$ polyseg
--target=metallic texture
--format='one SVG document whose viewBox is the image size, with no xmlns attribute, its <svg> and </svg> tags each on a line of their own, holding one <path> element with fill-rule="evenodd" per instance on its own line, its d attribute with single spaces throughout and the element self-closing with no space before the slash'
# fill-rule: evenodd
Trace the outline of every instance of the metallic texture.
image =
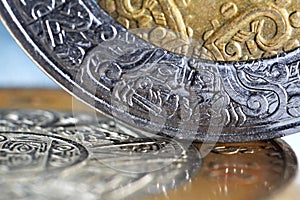
<svg viewBox="0 0 300 200">
<path fill-rule="evenodd" d="M 68 91 L 98 110 L 135 128 L 154 133 L 162 133 L 173 137 L 190 139 L 218 141 L 244 141 L 268 139 L 298 132 L 300 123 L 300 93 L 299 64 L 300 52 L 298 48 L 290 52 L 279 54 L 271 58 L 240 62 L 216 62 L 191 58 L 169 52 L 144 41 L 129 32 L 123 27 L 117 23 L 92 0 L 48 0 L 44 1 L 22 0 L 1 0 L 0 5 L 1 16 L 4 22 L 24 48 L 41 68 Z"/>
<path fill-rule="evenodd" d="M 199 0 L 97 0 L 100 6 L 121 24 L 129 30 L 131 30 L 145 40 L 155 45 L 173 52 L 186 55 L 187 54 L 206 59 L 233 61 L 255 59 L 277 54 L 281 52 L 293 49 L 299 46 L 300 26 L 300 6 L 296 0 L 228 0 L 211 1 Z"/>
<path fill-rule="evenodd" d="M 87 113 L 76 113 L 42 110 L 19 110 L 1 109 L 0 114 L 0 184 L 1 199 L 69 199 L 80 200 L 85 199 L 89 200 L 108 199 L 135 199 L 160 193 L 186 182 L 198 171 L 201 165 L 200 153 L 193 144 L 185 148 L 179 140 L 177 141 L 163 137 L 149 138 L 138 132 L 132 132 L 117 124 L 112 120 L 96 118 L 92 115 Z"/>
<path fill-rule="evenodd" d="M 191 143 L 184 140 L 176 140 L 164 137 L 150 138 L 138 131 L 131 131 L 125 127 L 106 118 L 97 117 L 92 113 L 76 113 L 35 109 L 1 109 L 0 117 L 0 199 L 20 199 L 24 200 L 65 199 L 84 200 L 113 199 L 182 199 L 183 195 L 187 199 L 244 199 L 265 199 L 279 190 L 284 188 L 295 176 L 297 171 L 297 161 L 293 150 L 282 140 L 261 141 L 248 143 L 217 143 L 212 149 L 210 144 L 200 143 Z M 211 151 L 204 157 L 202 153 L 207 150 Z"/>
</svg>

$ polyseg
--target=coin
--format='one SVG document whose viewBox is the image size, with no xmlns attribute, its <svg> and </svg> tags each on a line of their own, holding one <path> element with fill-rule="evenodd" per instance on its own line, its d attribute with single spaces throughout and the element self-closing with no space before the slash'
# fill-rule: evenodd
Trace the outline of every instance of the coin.
<svg viewBox="0 0 300 200">
<path fill-rule="evenodd" d="M 0 109 L 0 185 L 1 199 L 92 199 L 134 199 L 162 192 L 186 181 L 197 172 L 201 164 L 201 158 L 196 146 L 185 146 L 179 141 L 161 137 L 149 138 L 138 132 L 130 131 L 111 120 L 106 119 L 102 121 L 89 113 L 77 113 L 57 111 L 28 109 Z"/>
<path fill-rule="evenodd" d="M 0 13 L 6 25 L 26 51 L 30 54 L 40 67 L 68 91 L 92 107 L 112 118 L 116 119 L 137 130 L 153 133 L 153 135 L 162 134 L 178 138 L 183 138 L 191 140 L 232 142 L 260 140 L 274 138 L 298 132 L 300 125 L 299 87 L 300 83 L 298 66 L 300 58 L 300 48 L 268 58 L 248 61 L 220 62 L 198 59 L 170 52 L 146 42 L 127 30 L 114 20 L 95 2 L 91 0 L 75 0 L 71 2 L 67 1 L 53 0 L 42 2 L 10 0 L 0 0 Z"/>
<path fill-rule="evenodd" d="M 185 196 L 187 200 L 201 197 L 219 199 L 239 199 L 246 196 L 250 199 L 265 198 L 284 188 L 295 176 L 297 169 L 297 161 L 293 151 L 283 140 L 276 140 L 245 143 L 217 143 L 205 157 L 201 159 L 201 149 L 212 146 L 196 142 L 188 146 L 184 145 L 184 140 L 175 140 L 163 137 L 149 138 L 142 133 L 129 130 L 111 120 L 96 118 L 90 113 L 76 113 L 35 109 L 0 109 L 0 183 L 1 199 L 60 199 L 64 198 L 81 199 L 139 199 L 143 198 L 152 199 L 165 199 L 166 195 L 173 200 Z"/>
<path fill-rule="evenodd" d="M 169 199 L 180 200 L 183 196 L 187 199 L 212 199 L 216 200 L 227 199 L 233 200 L 246 199 L 250 200 L 259 199 L 271 199 L 281 191 L 285 189 L 294 178 L 297 172 L 297 160 L 295 154 L 288 144 L 278 138 L 277 140 L 243 143 L 219 143 L 212 149 L 211 153 L 204 157 L 202 166 L 199 172 L 192 178 L 191 182 L 178 187 L 173 190 L 169 190 L 166 194 L 155 196 L 155 200 L 164 199 L 167 195 Z M 152 199 L 151 197 L 146 199 Z"/>
<path fill-rule="evenodd" d="M 99 5 L 125 27 L 132 30 L 145 40 L 165 49 L 178 53 L 191 54 L 196 57 L 214 60 L 242 60 L 255 59 L 275 55 L 281 52 L 290 50 L 299 46 L 300 26 L 299 22 L 300 16 L 300 7 L 297 0 L 269 0 L 265 1 L 257 0 L 246 1 L 234 0 L 209 1 L 201 0 L 123 0 L 119 1 L 115 0 L 98 0 Z"/>
</svg>

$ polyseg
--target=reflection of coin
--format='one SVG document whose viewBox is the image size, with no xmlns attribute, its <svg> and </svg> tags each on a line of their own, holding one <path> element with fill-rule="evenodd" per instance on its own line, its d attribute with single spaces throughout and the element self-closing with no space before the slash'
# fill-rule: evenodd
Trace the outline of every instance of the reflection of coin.
<svg viewBox="0 0 300 200">
<path fill-rule="evenodd" d="M 299 46 L 300 27 L 299 23 L 300 15 L 300 7 L 296 0 L 270 0 L 264 1 L 256 0 L 250 1 L 230 0 L 213 1 L 197 0 L 98 0 L 99 4 L 115 18 L 120 23 L 128 29 L 144 28 L 138 32 L 142 38 L 160 47 L 179 53 L 186 53 L 186 47 L 191 48 L 194 55 L 203 58 L 217 60 L 245 60 L 252 59 L 274 55 L 280 52 L 290 50 Z"/>
<path fill-rule="evenodd" d="M 26 132 L 27 133 L 19 132 L 0 132 L 0 144 L 1 148 L 0 153 L 1 154 L 0 159 L 0 174 L 6 176 L 9 172 L 13 176 L 17 176 L 19 171 L 23 177 L 26 171 L 30 173 L 42 171 L 48 171 L 59 168 L 65 168 L 76 164 L 83 161 L 87 158 L 88 154 L 83 146 L 75 142 L 62 138 L 45 134 Z"/>
<path fill-rule="evenodd" d="M 192 179 L 191 183 L 181 186 L 173 191 L 167 192 L 168 198 L 176 200 L 183 196 L 187 199 L 208 199 L 221 200 L 226 199 L 231 200 L 250 199 L 248 200 L 264 199 L 284 188 L 296 174 L 297 170 L 297 161 L 294 153 L 290 147 L 282 140 L 265 141 L 248 143 L 238 143 L 218 144 L 213 148 L 212 152 L 203 159 L 203 164 L 199 173 Z M 166 199 L 161 196 L 154 199 Z"/>
<path fill-rule="evenodd" d="M 130 199 L 145 195 L 160 193 L 190 179 L 200 167 L 201 163 L 200 155 L 195 146 L 185 148 L 180 141 L 174 141 L 163 137 L 149 138 L 137 132 L 123 131 L 122 126 L 116 126 L 114 122 L 110 120 L 96 121 L 90 114 L 76 113 L 76 117 L 70 113 L 39 110 L 0 110 L 0 185 L 1 199 L 87 199 Z M 38 120 L 50 115 L 55 119 L 45 125 Z M 23 119 L 19 123 L 15 123 L 13 119 Z M 32 122 L 30 124 L 21 122 Z"/>
</svg>

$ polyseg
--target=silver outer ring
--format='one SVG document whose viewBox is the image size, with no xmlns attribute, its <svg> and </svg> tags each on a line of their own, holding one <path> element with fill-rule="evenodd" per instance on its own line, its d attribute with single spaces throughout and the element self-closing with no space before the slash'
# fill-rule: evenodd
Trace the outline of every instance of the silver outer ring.
<svg viewBox="0 0 300 200">
<path fill-rule="evenodd" d="M 173 137 L 205 141 L 235 142 L 268 139 L 298 132 L 298 128 L 300 124 L 300 92 L 298 88 L 300 84 L 298 64 L 300 56 L 299 48 L 289 52 L 280 54 L 270 58 L 241 62 L 218 62 L 189 58 L 182 55 L 178 55 L 156 47 L 138 38 L 119 25 L 92 0 L 47 0 L 42 2 L 29 0 L 0 0 L 0 11 L 2 20 L 22 47 L 43 71 L 47 74 L 66 90 L 97 110 L 132 127 L 149 132 L 166 134 Z"/>
</svg>

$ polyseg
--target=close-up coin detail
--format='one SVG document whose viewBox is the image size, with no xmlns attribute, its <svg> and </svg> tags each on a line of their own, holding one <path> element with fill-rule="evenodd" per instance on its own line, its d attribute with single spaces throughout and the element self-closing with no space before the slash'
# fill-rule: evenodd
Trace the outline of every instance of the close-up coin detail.
<svg viewBox="0 0 300 200">
<path fill-rule="evenodd" d="M 298 163 L 300 153 L 300 0 L 49 0 L 0 0 L 0 59 L 19 62 L 4 62 L 0 87 L 0 200 L 183 200 L 294 200 L 300 197 L 300 168 Z M 31 81 L 37 76 L 26 68 L 25 60 L 20 60 L 8 50 L 9 39 L 19 45 L 33 62 L 61 88 L 45 84 L 46 79 L 36 82 Z M 14 69 L 12 80 L 7 68 Z M 11 49 L 17 51 L 19 46 Z"/>
<path fill-rule="evenodd" d="M 216 16 L 221 28 L 206 34 L 207 40 L 202 42 L 208 53 L 216 56 L 222 46 L 221 57 L 225 55 L 223 51 L 234 51 L 233 41 L 241 39 L 240 49 L 248 52 L 239 57 L 243 59 L 250 58 L 250 53 L 255 51 L 255 44 L 259 50 L 258 59 L 246 61 L 212 61 L 195 58 L 168 51 L 138 37 L 116 21 L 93 0 L 78 0 L 70 1 L 52 0 L 40 2 L 25 0 L 0 0 L 0 13 L 4 23 L 24 49 L 47 74 L 69 92 L 96 110 L 137 130 L 162 135 L 167 135 L 174 138 L 205 141 L 236 142 L 254 141 L 280 137 L 298 132 L 300 125 L 300 107 L 299 103 L 300 91 L 299 67 L 300 53 L 299 48 L 278 54 L 279 50 L 297 43 L 297 28 L 298 4 L 293 1 L 249 1 L 256 9 L 248 10 L 251 4 L 234 2 L 224 5 L 222 0 L 215 8 L 229 17 L 232 10 L 237 12 L 229 21 L 225 21 Z M 145 25 L 150 18 L 142 15 L 151 11 L 154 18 L 159 6 L 170 4 L 172 9 L 167 12 L 162 8 L 161 13 L 173 13 L 172 18 L 179 23 L 179 15 L 177 7 L 188 6 L 194 1 L 144 1 L 121 1 L 115 4 L 102 2 L 116 13 L 125 24 L 140 23 Z M 205 23 L 203 31 L 197 32 L 192 24 L 176 27 L 190 35 L 194 32 L 200 36 L 205 32 L 211 22 L 217 20 L 204 17 Z M 134 12 L 133 16 L 139 18 L 132 21 L 123 16 L 122 6 L 130 11 Z M 135 12 L 139 5 L 145 5 L 147 9 L 141 10 L 141 20 Z M 275 51 L 277 55 L 266 58 L 260 58 L 265 54 Z M 197 4 L 200 10 L 213 5 Z M 167 24 L 171 28 L 169 16 L 165 14 Z M 239 34 L 246 34 L 250 33 L 246 40 Z M 223 41 L 218 40 L 220 34 Z"/>
<path fill-rule="evenodd" d="M 299 46 L 300 26 L 300 8 L 298 0 L 269 0 L 265 1 L 257 0 L 246 1 L 234 0 L 209 1 L 201 0 L 98 0 L 99 5 L 121 24 L 128 29 L 139 35 L 143 39 L 165 49 L 178 53 L 186 54 L 201 58 L 213 60 L 232 60 L 236 61 L 241 60 L 255 59 L 275 55 L 281 52 L 291 50 Z"/>
<path fill-rule="evenodd" d="M 246 196 L 250 199 L 264 199 L 288 185 L 296 175 L 297 161 L 293 151 L 283 140 L 276 140 L 246 143 L 217 143 L 203 159 L 198 149 L 202 148 L 202 143 L 195 143 L 186 148 L 180 145 L 182 141 L 173 141 L 164 137 L 148 138 L 137 132 L 124 131 L 121 126 L 111 120 L 95 121 L 92 115 L 85 113 L 74 113 L 45 110 L 4 109 L 0 111 L 0 184 L 1 199 L 96 199 L 183 199 L 205 198 L 217 199 L 240 199 Z M 174 148 L 177 156 L 173 153 Z"/>
<path fill-rule="evenodd" d="M 1 109 L 0 114 L 0 190 L 1 194 L 0 199 L 90 199 L 134 199 L 163 192 L 187 181 L 198 171 L 201 165 L 200 154 L 196 147 L 192 145 L 187 149 L 180 146 L 180 141 L 176 142 L 163 138 L 149 139 L 138 133 L 124 131 L 111 120 L 95 121 L 91 115 L 77 112 L 75 118 L 71 112 L 64 112 L 41 110 L 17 110 Z M 175 148 L 177 155 L 177 158 L 173 152 Z"/>
</svg>

